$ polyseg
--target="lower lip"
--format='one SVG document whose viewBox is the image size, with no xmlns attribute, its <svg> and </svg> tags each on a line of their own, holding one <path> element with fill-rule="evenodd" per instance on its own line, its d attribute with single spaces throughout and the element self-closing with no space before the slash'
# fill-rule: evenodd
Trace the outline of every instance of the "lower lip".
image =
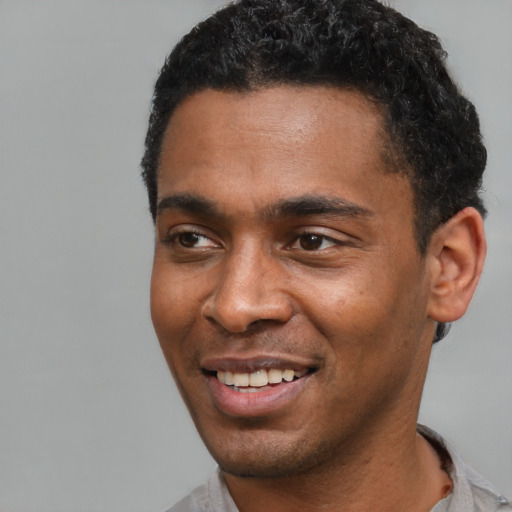
<svg viewBox="0 0 512 512">
<path fill-rule="evenodd" d="M 309 374 L 291 382 L 284 382 L 261 391 L 250 393 L 239 392 L 223 384 L 215 376 L 208 376 L 207 378 L 209 389 L 214 401 L 221 411 L 231 416 L 244 417 L 255 417 L 269 414 L 280 411 L 296 398 L 297 395 L 301 392 L 311 375 Z"/>
</svg>

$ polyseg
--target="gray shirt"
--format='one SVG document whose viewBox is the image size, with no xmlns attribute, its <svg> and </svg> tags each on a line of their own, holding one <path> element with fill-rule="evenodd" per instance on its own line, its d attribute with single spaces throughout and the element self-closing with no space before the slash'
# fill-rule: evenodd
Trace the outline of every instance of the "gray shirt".
<svg viewBox="0 0 512 512">
<path fill-rule="evenodd" d="M 418 431 L 433 444 L 436 449 L 449 458 L 446 462 L 446 468 L 449 473 L 453 483 L 453 489 L 451 493 L 434 507 L 431 512 L 512 512 L 512 505 L 499 493 L 480 475 L 465 463 L 457 453 L 434 431 L 424 426 L 418 426 Z M 166 512 L 239 512 L 230 495 L 225 483 L 221 472 L 218 468 L 207 483 L 197 488 L 186 497 L 168 510 Z"/>
</svg>

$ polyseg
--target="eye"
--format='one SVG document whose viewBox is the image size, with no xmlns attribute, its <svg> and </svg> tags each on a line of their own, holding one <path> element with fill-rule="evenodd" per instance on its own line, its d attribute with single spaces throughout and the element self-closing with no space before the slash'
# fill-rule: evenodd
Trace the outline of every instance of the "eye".
<svg viewBox="0 0 512 512">
<path fill-rule="evenodd" d="M 333 246 L 337 244 L 338 242 L 329 237 L 320 234 L 312 233 L 304 233 L 298 237 L 292 246 L 292 248 L 299 248 L 308 251 L 316 251 L 326 249 Z"/>
<path fill-rule="evenodd" d="M 195 232 L 191 231 L 186 231 L 174 234 L 169 237 L 169 242 L 176 245 L 189 249 L 218 247 L 218 244 L 208 237 L 200 233 Z"/>
</svg>

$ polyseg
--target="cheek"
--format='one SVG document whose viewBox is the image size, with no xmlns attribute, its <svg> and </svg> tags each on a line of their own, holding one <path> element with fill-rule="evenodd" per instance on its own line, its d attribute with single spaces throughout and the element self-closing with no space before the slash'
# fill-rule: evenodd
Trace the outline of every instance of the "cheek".
<svg viewBox="0 0 512 512">
<path fill-rule="evenodd" d="M 349 353 L 356 359 L 367 359 L 372 352 L 381 353 L 393 346 L 397 348 L 411 338 L 417 337 L 419 333 L 413 333 L 426 317 L 422 285 L 417 279 L 418 269 L 402 268 L 396 271 L 380 262 L 370 265 L 363 269 L 321 282 L 311 280 L 308 293 L 314 300 L 309 299 L 306 314 L 314 323 L 316 328 L 330 341 L 334 352 L 343 351 L 343 358 Z"/>
<path fill-rule="evenodd" d="M 158 335 L 168 332 L 177 332 L 193 319 L 196 314 L 193 304 L 197 303 L 194 292 L 197 288 L 197 286 L 190 284 L 186 276 L 177 275 L 172 266 L 161 261 L 162 258 L 155 256 L 155 260 L 152 273 L 150 295 L 151 315 L 155 329 Z"/>
<path fill-rule="evenodd" d="M 182 286 L 179 282 L 173 279 L 171 274 L 162 271 L 162 269 L 155 265 L 153 270 L 150 293 L 151 316 L 156 334 L 171 371 L 175 374 L 175 368 L 176 360 L 182 352 L 182 340 L 187 329 L 187 324 L 190 324 L 190 314 L 187 307 L 186 300 L 187 294 L 183 295 L 181 290 Z"/>
<path fill-rule="evenodd" d="M 184 273 L 182 268 L 172 266 L 163 256 L 156 254 L 154 263 L 150 289 L 151 315 L 155 331 L 163 353 L 174 378 L 178 382 L 189 377 L 197 372 L 198 364 L 198 354 L 202 345 L 201 340 L 205 337 L 198 330 L 203 328 L 201 310 L 204 298 L 207 293 L 207 281 L 203 273 L 198 280 L 197 273 Z"/>
<path fill-rule="evenodd" d="M 312 318 L 317 318 L 317 325 L 326 330 L 328 335 L 334 335 L 341 330 L 346 331 L 362 331 L 371 330 L 375 323 L 381 323 L 383 319 L 388 318 L 391 311 L 394 307 L 394 299 L 392 291 L 386 279 L 363 272 L 345 274 L 323 281 L 310 280 L 308 287 L 309 300 L 301 302 L 309 304 L 308 315 Z"/>
<path fill-rule="evenodd" d="M 156 333 L 160 340 L 162 335 L 174 324 L 174 318 L 176 315 L 176 298 L 172 287 L 168 285 L 168 280 L 165 275 L 154 267 L 151 281 L 150 296 L 150 302 L 151 316 Z"/>
</svg>

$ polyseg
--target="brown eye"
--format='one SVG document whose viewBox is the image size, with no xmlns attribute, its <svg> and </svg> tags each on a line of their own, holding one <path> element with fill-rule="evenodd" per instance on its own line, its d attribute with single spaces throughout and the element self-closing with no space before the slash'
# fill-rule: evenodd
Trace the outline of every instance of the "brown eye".
<svg viewBox="0 0 512 512">
<path fill-rule="evenodd" d="M 185 233 L 183 233 L 178 236 L 178 240 L 180 244 L 181 245 L 185 247 L 190 248 L 195 247 L 198 243 L 200 239 L 200 236 L 195 233 L 189 232 Z"/>
<path fill-rule="evenodd" d="M 313 234 L 305 234 L 300 236 L 299 240 L 300 246 L 302 249 L 310 251 L 319 249 L 322 245 L 325 237 Z"/>
<path fill-rule="evenodd" d="M 216 248 L 220 247 L 219 244 L 207 236 L 197 232 L 191 231 L 183 231 L 183 232 L 170 236 L 170 242 L 181 247 L 189 249 L 209 249 Z"/>
</svg>

